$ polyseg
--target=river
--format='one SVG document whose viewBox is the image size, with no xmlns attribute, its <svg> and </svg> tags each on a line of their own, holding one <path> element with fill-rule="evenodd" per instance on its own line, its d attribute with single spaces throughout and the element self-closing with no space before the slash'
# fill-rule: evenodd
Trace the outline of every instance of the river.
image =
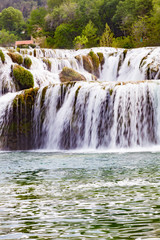
<svg viewBox="0 0 160 240">
<path fill-rule="evenodd" d="M 160 192 L 160 152 L 154 152 L 106 152 L 48 152 L 41 151 L 37 152 L 29 152 L 0 152 L 0 239 L 10 240 L 27 239 L 41 239 L 45 240 L 54 239 L 58 240 L 65 239 L 77 240 L 102 239 L 145 239 L 149 240 L 154 239 L 160 239 L 160 200 L 159 196 Z"/>
</svg>

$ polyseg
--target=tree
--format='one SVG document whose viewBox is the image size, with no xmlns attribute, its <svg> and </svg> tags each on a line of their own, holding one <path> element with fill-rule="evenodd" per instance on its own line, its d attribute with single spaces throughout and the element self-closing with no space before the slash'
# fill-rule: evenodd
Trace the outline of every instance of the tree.
<svg viewBox="0 0 160 240">
<path fill-rule="evenodd" d="M 63 1 L 64 0 L 47 0 L 47 2 L 48 8 L 50 12 L 56 7 L 61 5 Z"/>
<path fill-rule="evenodd" d="M 139 20 L 135 22 L 132 26 L 132 32 L 131 34 L 134 41 L 134 43 L 135 47 L 146 46 L 149 39 L 150 32 L 149 27 L 149 18 L 145 17 L 142 17 L 138 19 Z"/>
<path fill-rule="evenodd" d="M 13 8 L 14 7 L 9 7 L 3 10 L 2 11 L 0 17 L 0 22 L 1 28 L 11 32 L 19 32 L 19 29 L 22 29 L 22 27 L 24 24 L 23 16 L 21 11 L 18 10 Z"/>
<path fill-rule="evenodd" d="M 105 46 L 110 47 L 112 46 L 113 38 L 114 35 L 111 30 L 107 23 L 106 22 L 106 26 L 103 34 L 100 39 L 100 46 L 104 46 L 103 47 Z"/>
<path fill-rule="evenodd" d="M 38 8 L 40 9 L 36 9 L 31 12 L 30 17 L 28 21 L 28 32 L 34 36 L 35 38 L 38 35 L 39 31 L 43 29 L 45 24 L 45 19 L 44 19 L 47 13 L 47 10 L 44 8 Z"/>
<path fill-rule="evenodd" d="M 57 27 L 55 32 L 54 39 L 54 47 L 57 48 L 67 48 L 69 49 L 73 47 L 73 41 L 75 37 L 76 32 L 73 26 L 73 25 L 65 23 L 63 23 Z"/>
<path fill-rule="evenodd" d="M 52 13 L 48 14 L 45 18 L 46 25 L 46 29 L 49 31 L 54 32 L 59 25 L 63 23 L 69 23 L 74 22 L 75 16 L 77 5 L 77 4 L 73 2 L 68 2 L 70 3 L 64 3 L 59 6 L 58 6 L 53 9 Z"/>
<path fill-rule="evenodd" d="M 88 42 L 88 38 L 86 36 L 82 35 L 83 36 L 79 36 L 75 37 L 73 44 L 74 44 L 76 50 L 81 49 L 85 47 L 86 47 L 86 45 Z"/>
<path fill-rule="evenodd" d="M 5 30 L 1 30 L 0 33 L 0 46 L 4 47 L 13 46 L 15 42 L 17 39 L 17 37 L 13 34 L 11 34 Z"/>
<path fill-rule="evenodd" d="M 86 43 L 86 47 L 91 48 L 89 47 L 93 47 L 97 45 L 98 38 L 96 32 L 97 34 L 97 29 L 94 25 L 91 20 L 90 20 L 88 24 L 87 24 L 82 32 L 82 36 L 85 36 L 88 40 Z"/>
</svg>

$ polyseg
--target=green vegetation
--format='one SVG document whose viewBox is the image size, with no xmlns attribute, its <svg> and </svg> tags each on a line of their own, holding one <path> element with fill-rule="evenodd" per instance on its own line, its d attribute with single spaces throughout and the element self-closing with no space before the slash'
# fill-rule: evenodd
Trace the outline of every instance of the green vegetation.
<svg viewBox="0 0 160 240">
<path fill-rule="evenodd" d="M 3 64 L 5 63 L 5 56 L 2 50 L 0 50 L 0 57 Z"/>
<path fill-rule="evenodd" d="M 51 63 L 49 59 L 45 58 L 43 58 L 43 62 L 46 64 L 48 72 L 49 71 L 51 71 Z"/>
<path fill-rule="evenodd" d="M 7 54 L 9 55 L 14 63 L 18 63 L 19 65 L 23 63 L 23 58 L 20 54 L 13 52 L 8 52 Z"/>
<path fill-rule="evenodd" d="M 61 73 L 60 74 L 60 78 L 61 82 L 69 82 L 82 81 L 86 81 L 85 77 L 79 73 L 72 69 L 67 67 L 64 67 Z"/>
<path fill-rule="evenodd" d="M 30 58 L 29 57 L 25 57 L 24 60 L 24 66 L 29 69 L 30 69 L 30 68 L 32 64 L 32 62 Z"/>
<path fill-rule="evenodd" d="M 18 65 L 15 65 L 13 69 L 13 76 L 20 89 L 21 90 L 31 88 L 33 88 L 34 84 L 33 75 L 29 71 Z"/>
<path fill-rule="evenodd" d="M 28 39 L 32 36 L 39 39 L 44 39 L 42 44 L 47 47 L 58 48 L 75 48 L 75 49 L 96 47 L 96 46 L 119 47 L 128 48 L 160 45 L 159 30 L 160 32 L 160 16 L 159 12 L 160 8 L 160 0 L 86 0 L 71 0 L 67 1 L 63 0 L 19 0 L 18 2 L 15 0 L 7 0 L 0 4 L 0 46 L 12 46 L 15 40 Z M 17 10 L 21 7 L 24 11 Z"/>
</svg>

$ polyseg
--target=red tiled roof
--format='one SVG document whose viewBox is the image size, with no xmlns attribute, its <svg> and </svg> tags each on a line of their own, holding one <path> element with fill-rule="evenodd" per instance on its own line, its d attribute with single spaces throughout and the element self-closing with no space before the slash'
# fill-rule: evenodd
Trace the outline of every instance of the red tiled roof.
<svg viewBox="0 0 160 240">
<path fill-rule="evenodd" d="M 33 40 L 26 40 L 22 41 L 17 41 L 16 40 L 15 45 L 24 45 L 33 44 L 34 43 Z"/>
</svg>

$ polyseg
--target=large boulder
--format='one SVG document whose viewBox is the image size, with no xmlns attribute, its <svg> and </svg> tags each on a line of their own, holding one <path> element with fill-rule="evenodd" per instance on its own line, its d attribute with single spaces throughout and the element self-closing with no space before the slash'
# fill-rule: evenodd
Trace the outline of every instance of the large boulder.
<svg viewBox="0 0 160 240">
<path fill-rule="evenodd" d="M 82 81 L 86 81 L 86 78 L 81 74 L 70 68 L 66 67 L 64 67 L 62 71 L 59 76 L 60 76 L 60 81 L 63 82 L 71 82 Z"/>
<path fill-rule="evenodd" d="M 13 68 L 13 77 L 16 84 L 17 90 L 21 90 L 26 89 L 33 88 L 34 84 L 34 81 L 33 76 L 31 72 L 18 65 L 15 65 Z"/>
</svg>

